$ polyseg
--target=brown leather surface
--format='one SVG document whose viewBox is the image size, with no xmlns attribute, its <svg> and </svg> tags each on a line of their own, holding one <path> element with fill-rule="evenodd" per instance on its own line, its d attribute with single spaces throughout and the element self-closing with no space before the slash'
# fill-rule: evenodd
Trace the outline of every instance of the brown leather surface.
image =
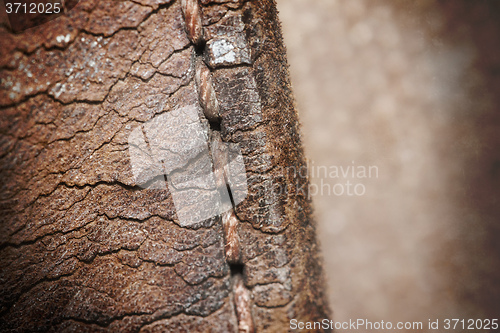
<svg viewBox="0 0 500 333">
<path fill-rule="evenodd" d="M 169 190 L 141 188 L 131 169 L 128 137 L 134 129 L 157 116 L 186 105 L 199 105 L 194 59 L 200 51 L 192 45 L 187 35 L 180 1 L 81 1 L 69 14 L 17 35 L 0 26 L 1 53 L 0 118 L 1 221 L 0 228 L 0 327 L 2 331 L 101 332 L 236 332 L 238 325 L 233 297 L 233 278 L 224 254 L 224 239 L 220 216 L 189 227 L 181 227 Z M 211 69 L 221 116 L 220 130 L 223 141 L 240 144 L 246 169 L 248 196 L 236 209 L 244 285 L 250 292 L 251 311 L 257 332 L 283 332 L 288 330 L 290 319 L 312 320 L 328 317 L 328 310 L 323 293 L 323 282 L 309 200 L 298 189 L 308 181 L 285 171 L 290 166 L 300 167 L 304 161 L 278 20 L 273 2 L 202 1 L 206 44 L 203 58 Z M 237 63 L 218 63 L 210 50 L 218 38 L 247 44 L 238 49 Z M 175 143 L 183 134 L 179 133 L 167 138 Z M 204 128 L 210 123 L 200 115 Z"/>
</svg>

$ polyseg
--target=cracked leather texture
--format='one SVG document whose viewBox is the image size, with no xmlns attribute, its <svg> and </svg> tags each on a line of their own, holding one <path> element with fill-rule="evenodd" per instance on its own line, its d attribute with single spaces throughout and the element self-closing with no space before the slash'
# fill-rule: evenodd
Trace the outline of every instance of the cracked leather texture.
<svg viewBox="0 0 500 333">
<path fill-rule="evenodd" d="M 186 35 L 179 1 L 82 1 L 66 15 L 19 34 L 12 34 L 0 26 L 0 173 L 0 220 L 0 331 L 5 332 L 236 332 L 238 326 L 232 297 L 230 270 L 224 256 L 224 241 L 220 219 L 214 218 L 189 228 L 182 228 L 177 221 L 171 193 L 162 189 L 141 189 L 132 174 L 127 139 L 132 130 L 157 115 L 198 101 L 193 62 L 195 50 Z M 269 1 L 202 1 L 207 48 L 216 40 L 226 38 L 240 46 L 235 64 L 205 60 L 212 69 L 216 93 L 221 106 L 221 133 L 224 141 L 238 143 L 243 155 L 249 189 L 248 197 L 236 207 L 245 285 L 251 292 L 252 312 L 257 332 L 283 332 L 288 330 L 290 319 L 309 320 L 328 318 L 328 312 L 323 293 L 323 280 L 309 201 L 299 190 L 307 181 L 284 171 L 288 166 L 303 167 L 304 160 L 275 5 Z"/>
</svg>

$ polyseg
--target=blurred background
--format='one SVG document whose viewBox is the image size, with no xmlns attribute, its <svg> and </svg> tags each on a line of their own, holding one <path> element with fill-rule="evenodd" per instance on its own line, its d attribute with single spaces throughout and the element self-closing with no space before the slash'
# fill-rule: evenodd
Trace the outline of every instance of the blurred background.
<svg viewBox="0 0 500 333">
<path fill-rule="evenodd" d="M 318 0 L 277 0 L 302 130 L 311 176 L 313 198 L 329 288 L 329 297 L 336 321 L 363 319 L 374 321 L 423 321 L 425 329 L 429 320 L 450 318 L 467 319 L 500 318 L 500 128 L 500 1 Z"/>
</svg>

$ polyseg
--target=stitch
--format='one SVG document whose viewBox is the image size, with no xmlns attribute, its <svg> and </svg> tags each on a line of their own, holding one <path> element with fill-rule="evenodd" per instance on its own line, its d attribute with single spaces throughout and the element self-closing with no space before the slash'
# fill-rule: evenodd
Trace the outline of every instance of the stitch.
<svg viewBox="0 0 500 333">
<path fill-rule="evenodd" d="M 226 145 L 223 142 L 218 131 L 212 131 L 211 136 L 211 144 L 212 158 L 214 165 L 214 170 L 217 188 L 219 188 L 222 194 L 227 188 L 228 181 L 227 176 L 228 153 Z M 222 220 L 225 244 L 225 249 L 226 261 L 229 263 L 235 263 L 239 262 L 239 249 L 240 245 L 237 230 L 238 220 L 234 212 L 234 208 L 231 203 L 231 210 L 222 214 Z"/>
<path fill-rule="evenodd" d="M 203 40 L 203 29 L 201 21 L 201 13 L 199 5 L 197 0 L 182 0 L 181 3 L 182 11 L 184 16 L 186 28 L 187 35 L 191 42 L 195 45 L 200 45 Z"/>
<path fill-rule="evenodd" d="M 211 127 L 210 136 L 210 147 L 214 166 L 214 170 L 216 185 L 220 192 L 223 199 L 222 205 L 225 205 L 224 199 L 227 190 L 229 197 L 229 210 L 223 213 L 221 217 L 223 229 L 225 259 L 230 265 L 232 273 L 235 310 L 238 322 L 238 332 L 245 333 L 255 333 L 253 320 L 250 307 L 250 291 L 244 286 L 242 278 L 242 271 L 238 271 L 240 261 L 240 241 L 237 229 L 239 221 L 235 214 L 233 198 L 231 195 L 231 191 L 228 186 L 228 165 L 229 161 L 227 144 L 222 141 L 221 135 L 220 131 Z M 195 76 L 199 94 L 199 102 L 207 119 L 214 125 L 220 125 L 219 105 L 215 94 L 215 90 L 213 85 L 211 72 L 201 59 L 198 57 L 196 65 L 196 71 Z"/>
<path fill-rule="evenodd" d="M 226 189 L 226 184 L 225 168 L 228 162 L 227 151 L 226 146 L 222 142 L 221 136 L 219 131 L 211 131 L 210 136 L 210 142 L 211 148 L 212 160 L 214 164 L 214 170 L 217 188 L 221 190 Z"/>
<path fill-rule="evenodd" d="M 255 331 L 250 305 L 250 294 L 249 290 L 245 287 L 241 275 L 236 275 L 234 281 L 234 301 L 237 315 L 238 323 L 238 329 L 239 333 L 254 333 Z"/>
<path fill-rule="evenodd" d="M 201 106 L 204 111 L 204 114 L 208 120 L 218 123 L 220 121 L 219 106 L 218 102 L 213 84 L 212 76 L 208 68 L 200 58 L 196 65 L 196 80 L 199 91 L 199 101 Z"/>
<path fill-rule="evenodd" d="M 239 251 L 240 244 L 238 235 L 237 230 L 237 226 L 239 221 L 235 215 L 234 211 L 232 208 L 230 211 L 223 213 L 222 217 L 222 221 L 224 233 L 225 243 L 225 249 L 226 261 L 229 263 L 235 263 L 239 262 L 240 256 L 240 249 Z"/>
</svg>

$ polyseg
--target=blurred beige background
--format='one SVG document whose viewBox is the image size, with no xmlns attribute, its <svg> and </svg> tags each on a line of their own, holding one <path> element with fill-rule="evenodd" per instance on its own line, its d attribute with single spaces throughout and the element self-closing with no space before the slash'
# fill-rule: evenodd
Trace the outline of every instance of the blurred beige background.
<svg viewBox="0 0 500 333">
<path fill-rule="evenodd" d="M 500 318 L 500 224 L 500 199 L 498 189 L 500 180 L 500 1 L 480 1 L 278 0 L 278 4 L 307 155 L 310 160 L 310 170 L 314 172 L 351 167 L 376 167 L 379 174 L 364 178 L 362 174 L 345 177 L 331 173 L 312 176 L 315 209 L 329 287 L 329 298 L 337 321 L 362 318 L 374 321 L 422 321 L 426 327 L 428 320 L 451 318 L 468 319 Z M 346 194 L 348 181 L 352 184 L 350 195 Z M 363 196 L 353 193 L 355 183 L 359 194 L 365 189 Z"/>
</svg>

